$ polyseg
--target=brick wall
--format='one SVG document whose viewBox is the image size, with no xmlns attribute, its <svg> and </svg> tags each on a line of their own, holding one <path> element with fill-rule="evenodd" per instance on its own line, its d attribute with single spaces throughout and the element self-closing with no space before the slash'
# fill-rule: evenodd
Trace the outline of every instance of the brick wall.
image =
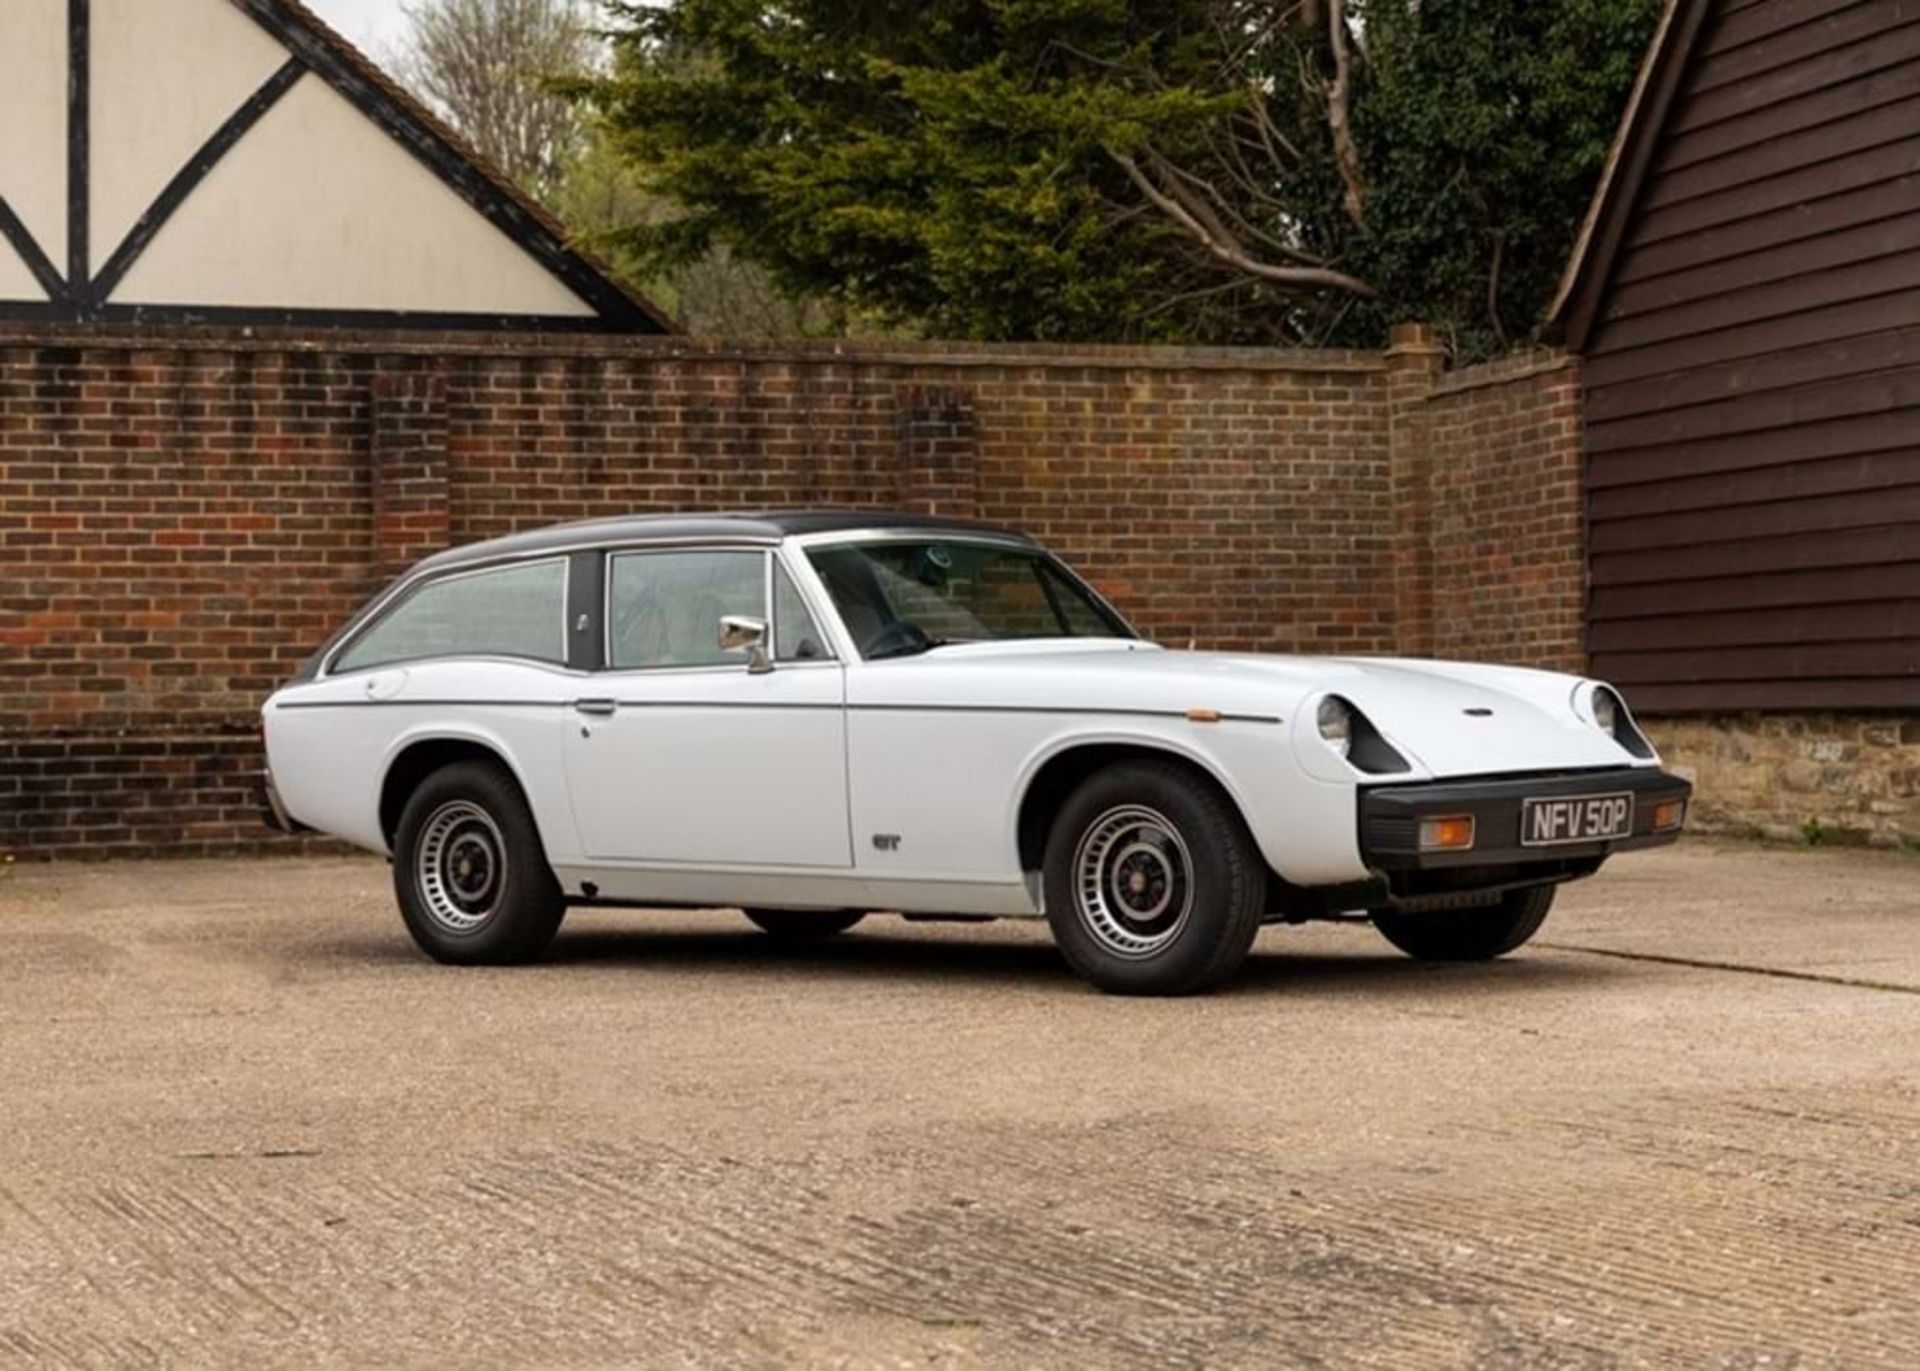
<svg viewBox="0 0 1920 1371">
<path fill-rule="evenodd" d="M 1414 500 L 1428 521 L 1422 542 L 1434 569 L 1426 621 L 1432 629 L 1421 650 L 1439 657 L 1522 663 L 1578 672 L 1585 669 L 1585 504 L 1582 480 L 1580 379 L 1576 362 L 1563 354 L 1528 352 L 1434 378 L 1417 410 L 1422 428 L 1417 448 L 1426 476 Z"/>
<path fill-rule="evenodd" d="M 250 801 L 258 702 L 362 600 L 400 568 L 434 548 L 561 520 L 629 511 L 815 505 L 933 510 L 1022 525 L 1066 554 L 1148 633 L 1169 643 L 1286 651 L 1425 651 L 1568 664 L 1579 656 L 1578 441 L 1562 398 L 1572 373 L 1546 358 L 1448 377 L 1424 333 L 1403 332 L 1390 353 L 833 343 L 744 350 L 676 340 L 372 337 L 46 331 L 0 339 L 0 851 L 29 856 L 230 850 L 264 841 Z"/>
</svg>

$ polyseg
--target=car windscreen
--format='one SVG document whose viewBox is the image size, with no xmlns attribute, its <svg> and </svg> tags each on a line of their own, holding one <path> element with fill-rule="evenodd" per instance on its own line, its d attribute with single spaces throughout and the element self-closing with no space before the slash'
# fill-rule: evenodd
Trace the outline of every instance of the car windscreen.
<svg viewBox="0 0 1920 1371">
<path fill-rule="evenodd" d="M 868 660 L 911 655 L 953 643 L 1064 637 L 1133 638 L 1132 630 L 1057 562 L 1038 550 L 989 543 L 930 540 L 883 540 L 816 546 L 807 553 L 862 656 Z"/>
</svg>

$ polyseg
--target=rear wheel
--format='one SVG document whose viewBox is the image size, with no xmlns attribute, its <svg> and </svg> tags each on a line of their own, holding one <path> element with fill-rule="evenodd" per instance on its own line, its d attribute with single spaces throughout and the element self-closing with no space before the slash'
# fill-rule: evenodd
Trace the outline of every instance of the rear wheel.
<svg viewBox="0 0 1920 1371">
<path fill-rule="evenodd" d="M 746 917 L 767 933 L 781 940 L 804 941 L 834 936 L 854 927 L 865 918 L 864 912 L 851 911 L 763 910 L 743 910 Z"/>
<path fill-rule="evenodd" d="M 1101 990 L 1122 994 L 1177 995 L 1209 989 L 1231 976 L 1243 960 L 1261 924 L 1265 892 L 1265 867 L 1236 810 L 1214 786 L 1185 766 L 1169 762 L 1127 762 L 1095 774 L 1074 791 L 1053 824 L 1044 859 L 1045 905 L 1055 941 L 1074 970 Z"/>
<path fill-rule="evenodd" d="M 1424 913 L 1383 911 L 1373 914 L 1374 925 L 1396 947 L 1417 959 L 1433 961 L 1489 961 L 1519 948 L 1537 932 L 1549 914 L 1557 888 L 1549 885 L 1508 892 L 1497 905 L 1462 911 Z"/>
<path fill-rule="evenodd" d="M 463 760 L 432 773 L 416 788 L 403 809 L 395 841 L 393 870 L 397 897 L 406 926 L 421 949 L 439 961 L 456 964 L 503 964 L 531 961 L 546 949 L 566 913 L 562 891 L 549 866 L 531 813 L 512 775 L 496 763 Z"/>
</svg>

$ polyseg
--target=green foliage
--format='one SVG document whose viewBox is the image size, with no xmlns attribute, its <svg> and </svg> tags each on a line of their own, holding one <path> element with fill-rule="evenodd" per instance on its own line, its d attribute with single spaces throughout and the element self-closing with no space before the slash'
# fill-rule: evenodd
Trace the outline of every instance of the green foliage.
<svg viewBox="0 0 1920 1371">
<path fill-rule="evenodd" d="M 1333 65 L 1325 0 L 1256 4 L 1235 0 L 937 0 L 908 7 L 871 0 L 674 0 L 613 5 L 614 69 L 572 87 L 603 116 L 615 151 L 649 192 L 682 212 L 630 220 L 620 246 L 655 276 L 728 244 L 794 294 L 821 296 L 904 327 L 974 338 L 1231 342 L 1377 342 L 1386 321 L 1419 317 L 1449 329 L 1463 352 L 1483 352 L 1537 317 L 1572 239 L 1658 0 L 1355 0 L 1352 110 L 1365 222 L 1351 218 L 1327 117 Z M 1201 232 L 1143 190 L 1141 168 L 1171 198 L 1194 206 L 1211 227 Z M 1309 288 L 1287 274 L 1305 266 L 1358 279 L 1363 288 Z"/>
<path fill-rule="evenodd" d="M 1356 268 L 1383 291 L 1376 317 L 1426 320 L 1452 332 L 1458 351 L 1475 355 L 1533 329 L 1550 301 L 1600 171 L 1658 9 L 1650 0 L 1477 0 L 1470 4 L 1396 0 L 1366 5 L 1371 61 L 1355 117 L 1373 185 L 1369 235 L 1354 244 Z"/>
<path fill-rule="evenodd" d="M 815 0 L 766 7 L 737 0 L 684 0 L 668 8 L 627 7 L 614 78 L 594 89 L 626 159 L 653 189 L 687 208 L 673 222 L 635 225 L 628 244 L 657 271 L 694 259 L 716 240 L 729 241 L 793 292 L 825 294 L 898 323 L 968 337 L 1094 337 L 1112 331 L 1154 281 L 1153 263 L 1128 245 L 1139 233 L 1115 232 L 1109 207 L 1123 183 L 1073 121 L 1076 104 L 1099 96 L 1098 86 L 1070 79 L 1076 61 L 1051 47 L 1066 32 L 1104 48 L 1105 8 L 1126 18 L 1126 7 L 1094 4 L 1087 24 L 1036 26 L 1021 14 L 1027 6 L 936 2 L 921 9 Z"/>
<path fill-rule="evenodd" d="M 739 339 L 845 335 L 853 322 L 818 299 L 782 292 L 759 265 L 740 258 L 725 241 L 717 241 L 695 258 L 662 266 L 633 251 L 630 245 L 632 225 L 659 223 L 673 216 L 673 205 L 641 187 L 631 168 L 612 154 L 603 129 L 591 122 L 561 171 L 549 201 L 579 246 L 599 254 L 606 267 L 693 334 Z"/>
</svg>

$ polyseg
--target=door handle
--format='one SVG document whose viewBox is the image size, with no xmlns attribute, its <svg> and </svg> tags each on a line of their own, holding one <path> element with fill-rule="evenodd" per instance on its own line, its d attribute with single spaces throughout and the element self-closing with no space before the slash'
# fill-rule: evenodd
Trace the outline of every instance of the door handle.
<svg viewBox="0 0 1920 1371">
<path fill-rule="evenodd" d="M 573 707 L 582 714 L 598 716 L 611 716 L 616 712 L 617 702 L 611 698 L 577 699 Z"/>
</svg>

